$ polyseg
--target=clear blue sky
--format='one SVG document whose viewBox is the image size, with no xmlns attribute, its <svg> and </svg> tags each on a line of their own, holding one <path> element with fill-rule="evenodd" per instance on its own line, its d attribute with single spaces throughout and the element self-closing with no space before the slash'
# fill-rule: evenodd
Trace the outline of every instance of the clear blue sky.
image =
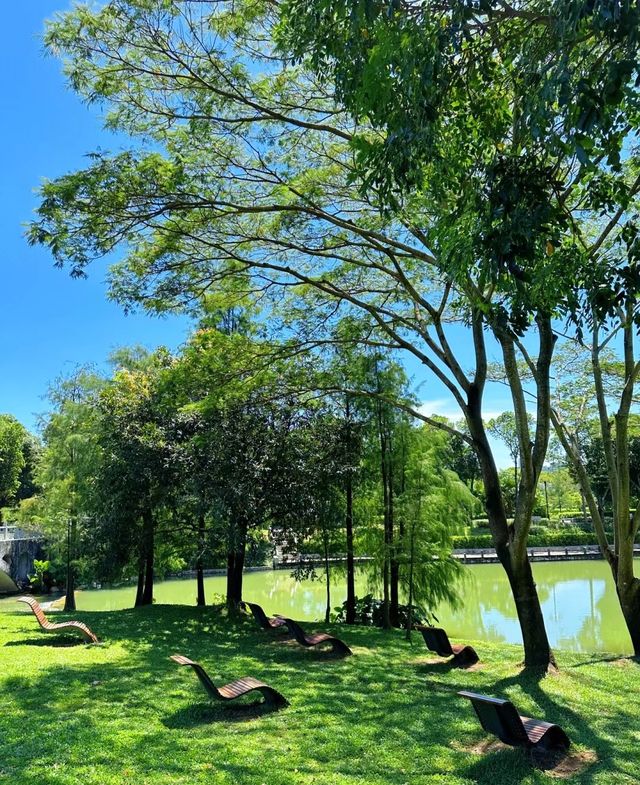
<svg viewBox="0 0 640 785">
<path fill-rule="evenodd" d="M 97 148 L 117 149 L 122 143 L 102 130 L 98 107 L 86 108 L 66 86 L 59 61 L 45 55 L 41 41 L 44 20 L 71 6 L 69 0 L 31 0 L 25 3 L 7 3 L 2 13 L 6 33 L 0 53 L 4 121 L 0 126 L 1 171 L 0 188 L 0 221 L 2 297 L 0 303 L 0 411 L 12 413 L 30 429 L 35 429 L 36 415 L 48 408 L 43 396 L 53 379 L 72 370 L 78 364 L 93 363 L 101 365 L 115 347 L 138 344 L 153 348 L 163 343 L 173 349 L 185 340 L 189 327 L 187 320 L 174 317 L 160 319 L 140 314 L 126 317 L 120 308 L 106 299 L 105 267 L 91 266 L 88 280 L 71 280 L 66 272 L 55 269 L 46 249 L 29 247 L 24 240 L 24 224 L 31 218 L 38 199 L 34 191 L 43 178 L 51 178 L 86 165 L 85 154 Z M 460 414 L 442 386 L 427 378 L 418 391 L 426 414 L 438 413 L 457 418 Z M 509 408 L 507 390 L 498 387 L 487 396 L 487 417 Z M 408 370 L 416 383 L 426 376 L 414 361 L 408 361 Z M 506 450 L 496 444 L 499 465 L 510 465 Z M 470 349 L 469 335 L 461 330 L 456 332 L 456 340 Z"/>
<path fill-rule="evenodd" d="M 35 424 L 34 414 L 47 409 L 42 397 L 51 381 L 81 363 L 102 363 L 113 349 L 125 345 L 142 344 L 152 348 L 162 343 L 173 348 L 185 339 L 188 327 L 186 320 L 175 318 L 159 319 L 141 315 L 125 316 L 117 305 L 106 301 L 105 268 L 91 267 L 88 280 L 71 280 L 65 272 L 54 268 L 47 250 L 29 247 L 23 238 L 24 224 L 32 217 L 37 198 L 34 191 L 44 177 L 52 178 L 85 165 L 84 155 L 99 146 L 112 149 L 118 142 L 102 131 L 98 110 L 85 108 L 65 86 L 59 60 L 45 56 L 40 38 L 44 20 L 69 6 L 68 0 L 29 0 L 23 3 L 6 3 L 3 9 L 4 36 L 0 56 L 2 79 L 3 121 L 0 125 L 1 176 L 0 183 L 0 280 L 3 286 L 0 301 L 0 412 L 12 413 L 32 430 Z"/>
</svg>

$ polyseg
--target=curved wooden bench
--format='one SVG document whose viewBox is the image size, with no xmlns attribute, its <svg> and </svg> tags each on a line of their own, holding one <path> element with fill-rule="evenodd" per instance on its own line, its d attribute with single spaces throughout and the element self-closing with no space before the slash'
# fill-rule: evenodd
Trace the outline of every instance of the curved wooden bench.
<svg viewBox="0 0 640 785">
<path fill-rule="evenodd" d="M 343 641 L 336 637 L 325 633 L 318 633 L 311 635 L 307 635 L 298 623 L 287 617 L 277 617 L 282 619 L 285 624 L 298 643 L 306 647 L 313 647 L 325 643 L 330 643 L 332 647 L 332 651 L 343 656 L 347 656 L 352 654 L 351 650 Z"/>
<path fill-rule="evenodd" d="M 259 625 L 264 629 L 270 630 L 284 627 L 286 622 L 280 617 L 276 617 L 272 618 L 268 617 L 263 609 L 259 604 L 247 602 L 246 601 L 241 604 L 246 608 L 248 607 L 253 616 Z"/>
<path fill-rule="evenodd" d="M 570 745 L 570 741 L 567 735 L 558 725 L 544 721 L 521 716 L 510 701 L 491 697 L 466 691 L 461 691 L 457 694 L 471 701 L 482 726 L 485 731 L 496 736 L 504 743 L 511 746 L 531 748 L 540 748 L 546 750 L 566 750 Z"/>
<path fill-rule="evenodd" d="M 192 667 L 205 690 L 212 699 L 228 702 L 254 691 L 260 692 L 264 698 L 264 703 L 275 708 L 281 708 L 289 705 L 283 695 L 270 686 L 252 677 L 245 677 L 218 688 L 210 678 L 202 666 L 183 655 L 176 654 L 169 657 L 180 665 Z"/>
<path fill-rule="evenodd" d="M 29 605 L 42 629 L 48 632 L 53 632 L 66 629 L 76 629 L 82 632 L 88 642 L 95 643 L 99 642 L 97 637 L 86 624 L 78 621 L 69 621 L 53 623 L 48 620 L 41 606 L 34 598 L 26 597 L 17 598 L 19 602 L 23 602 Z"/>
<path fill-rule="evenodd" d="M 469 645 L 451 644 L 445 629 L 427 626 L 415 625 L 413 628 L 420 631 L 429 650 L 433 651 L 442 657 L 452 657 L 451 664 L 460 667 L 467 667 L 478 662 L 479 658 L 474 648 Z"/>
</svg>

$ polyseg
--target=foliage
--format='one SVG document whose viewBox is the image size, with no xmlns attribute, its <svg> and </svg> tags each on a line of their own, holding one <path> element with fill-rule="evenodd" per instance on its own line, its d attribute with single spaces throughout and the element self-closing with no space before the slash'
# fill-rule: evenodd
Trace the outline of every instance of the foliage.
<svg viewBox="0 0 640 785">
<path fill-rule="evenodd" d="M 520 618 L 534 620 L 523 632 L 528 664 L 551 657 L 533 582 L 526 565 L 525 547 L 549 437 L 549 374 L 555 341 L 554 318 L 569 313 L 580 319 L 579 306 L 588 298 L 609 314 L 624 282 L 635 285 L 634 265 L 618 265 L 601 253 L 615 240 L 635 254 L 634 198 L 640 188 L 635 153 L 619 154 L 639 124 L 635 95 L 637 28 L 634 9 L 607 18 L 604 4 L 576 4 L 571 0 L 504 9 L 501 4 L 364 3 L 324 0 L 282 3 L 168 0 L 159 6 L 142 0 L 114 0 L 98 7 L 79 6 L 49 24 L 46 45 L 64 58 L 70 84 L 84 100 L 103 102 L 108 126 L 132 140 L 131 150 L 95 153 L 86 168 L 45 184 L 29 240 L 49 246 L 57 264 L 83 275 L 91 261 L 119 248 L 124 252 L 111 276 L 113 296 L 127 307 L 139 302 L 152 311 L 198 308 L 213 289 L 229 304 L 252 293 L 260 297 L 265 328 L 286 333 L 292 354 L 357 340 L 344 323 L 360 323 L 357 341 L 376 350 L 407 352 L 446 387 L 464 414 L 469 434 L 460 434 L 480 458 L 492 535 L 519 592 Z M 514 526 L 508 529 L 499 479 L 481 415 L 487 377 L 487 339 L 498 342 L 512 397 L 522 464 Z M 534 369 L 535 425 L 529 423 L 519 355 Z M 455 323 L 472 327 L 474 364 L 450 337 Z M 450 426 L 417 412 L 441 431 Z M 385 400 L 385 391 L 368 388 L 365 393 Z M 277 27 L 285 50 L 273 41 Z"/>
<path fill-rule="evenodd" d="M 594 534 L 579 529 L 566 527 L 560 530 L 549 530 L 537 533 L 532 532 L 528 541 L 529 547 L 545 547 L 579 545 L 594 545 Z M 474 535 L 453 535 L 453 547 L 459 549 L 473 549 L 478 548 L 493 549 L 493 542 L 491 536 L 487 534 L 478 534 Z"/>
<path fill-rule="evenodd" d="M 371 593 L 360 598 L 356 597 L 356 609 L 355 624 L 365 626 L 383 627 L 383 600 L 375 599 Z M 438 620 L 433 613 L 415 605 L 411 606 L 399 603 L 398 610 L 398 627 L 405 628 L 410 619 L 412 624 L 421 624 L 430 623 Z M 346 617 L 346 601 L 335 609 L 337 622 L 344 622 Z"/>
<path fill-rule="evenodd" d="M 33 561 L 34 574 L 29 577 L 29 582 L 33 591 L 37 593 L 43 592 L 47 593 L 50 592 L 53 585 L 53 579 L 50 570 L 50 562 L 47 560 L 36 560 Z"/>
<path fill-rule="evenodd" d="M 0 508 L 13 501 L 20 487 L 22 474 L 26 466 L 25 453 L 25 446 L 28 436 L 25 428 L 11 415 L 3 414 L 0 418 Z"/>
</svg>

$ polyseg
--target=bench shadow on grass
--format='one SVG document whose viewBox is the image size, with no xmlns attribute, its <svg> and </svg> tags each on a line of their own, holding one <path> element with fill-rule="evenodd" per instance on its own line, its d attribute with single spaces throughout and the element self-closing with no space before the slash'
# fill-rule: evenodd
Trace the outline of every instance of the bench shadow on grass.
<svg viewBox="0 0 640 785">
<path fill-rule="evenodd" d="M 593 727 L 587 720 L 564 703 L 560 704 L 542 688 L 541 682 L 548 675 L 542 670 L 526 669 L 516 674 L 499 680 L 492 686 L 491 695 L 504 698 L 507 689 L 515 685 L 532 698 L 541 709 L 535 714 L 538 718 L 557 723 L 568 733 L 572 746 L 565 752 L 551 752 L 540 749 L 517 749 L 500 744 L 480 760 L 470 765 L 464 774 L 480 782 L 490 781 L 498 769 L 506 768 L 512 770 L 512 782 L 521 782 L 520 772 L 529 773 L 532 768 L 542 770 L 554 776 L 565 778 L 580 774 L 579 782 L 583 785 L 593 782 L 600 767 L 593 765 L 597 760 L 594 750 L 598 750 L 598 758 L 607 760 L 607 767 L 610 771 L 614 769 L 611 763 L 614 753 L 612 746 L 594 731 Z M 588 749 L 587 753 L 575 751 L 575 743 Z M 520 708 L 515 697 L 516 710 Z"/>
<path fill-rule="evenodd" d="M 244 722 L 258 719 L 261 717 L 286 708 L 268 704 L 263 701 L 252 701 L 254 702 L 234 705 L 226 705 L 201 702 L 180 709 L 169 716 L 162 719 L 162 724 L 171 729 L 186 729 L 218 722 Z"/>
<path fill-rule="evenodd" d="M 19 646 L 58 647 L 70 647 L 96 645 L 82 639 L 65 635 L 59 635 L 43 638 L 21 639 L 4 643 L 5 647 Z"/>
</svg>

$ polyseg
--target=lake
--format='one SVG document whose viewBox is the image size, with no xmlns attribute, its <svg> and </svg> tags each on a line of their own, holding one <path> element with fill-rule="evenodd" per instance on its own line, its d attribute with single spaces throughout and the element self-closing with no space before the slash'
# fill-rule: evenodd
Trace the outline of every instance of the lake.
<svg viewBox="0 0 640 785">
<path fill-rule="evenodd" d="M 631 655 L 632 650 L 620 610 L 609 569 L 604 561 L 574 561 L 570 562 L 535 562 L 533 567 L 552 648 L 585 652 L 602 651 Z M 516 614 L 505 575 L 499 564 L 469 566 L 465 570 L 467 579 L 463 588 L 464 606 L 456 611 L 446 606 L 436 610 L 439 620 L 453 638 L 522 643 Z M 322 581 L 296 582 L 287 570 L 245 573 L 243 597 L 261 604 L 269 614 L 280 613 L 302 620 L 311 621 L 324 618 L 325 588 Z M 77 592 L 78 610 L 114 610 L 133 606 L 135 587 Z M 196 587 L 194 579 L 176 579 L 157 583 L 155 594 L 156 603 L 195 604 Z M 206 577 L 207 602 L 212 602 L 225 591 L 225 576 Z M 345 578 L 336 574 L 332 587 L 332 606 L 338 606 L 346 597 Z M 357 573 L 357 592 L 360 597 L 368 591 L 366 572 L 364 568 Z M 0 609 L 9 610 L 18 607 L 12 599 L 0 600 Z"/>
</svg>

